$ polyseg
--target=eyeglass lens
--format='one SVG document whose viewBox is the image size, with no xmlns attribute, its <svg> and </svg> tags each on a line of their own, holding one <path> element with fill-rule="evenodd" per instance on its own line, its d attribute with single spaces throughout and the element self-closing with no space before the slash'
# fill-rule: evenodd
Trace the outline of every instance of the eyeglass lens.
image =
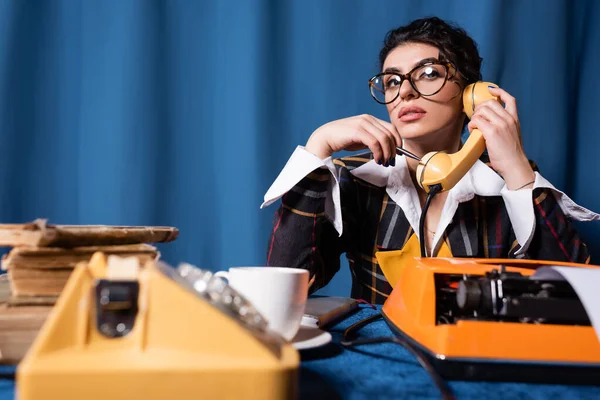
<svg viewBox="0 0 600 400">
<path fill-rule="evenodd" d="M 434 64 L 422 66 L 412 71 L 409 78 L 414 89 L 421 95 L 425 96 L 432 95 L 439 91 L 443 86 L 447 78 L 447 70 L 444 65 Z M 386 104 L 394 101 L 397 97 L 402 83 L 402 79 L 398 74 L 392 73 L 385 73 L 377 76 L 370 82 L 372 96 L 379 102 Z"/>
</svg>

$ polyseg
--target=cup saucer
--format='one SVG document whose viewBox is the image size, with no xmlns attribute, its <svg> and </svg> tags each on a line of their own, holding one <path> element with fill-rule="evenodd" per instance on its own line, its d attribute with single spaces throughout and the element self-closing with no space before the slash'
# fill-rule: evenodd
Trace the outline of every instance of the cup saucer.
<svg viewBox="0 0 600 400">
<path fill-rule="evenodd" d="M 322 346 L 331 342 L 332 338 L 330 333 L 317 328 L 301 325 L 299 330 L 295 337 L 292 339 L 291 344 L 298 350 L 305 350 L 315 348 Z"/>
</svg>

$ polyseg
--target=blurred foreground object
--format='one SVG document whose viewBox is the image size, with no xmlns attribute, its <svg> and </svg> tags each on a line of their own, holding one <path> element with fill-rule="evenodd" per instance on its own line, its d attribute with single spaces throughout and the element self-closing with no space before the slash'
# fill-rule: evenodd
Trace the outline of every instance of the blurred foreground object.
<svg viewBox="0 0 600 400">
<path fill-rule="evenodd" d="M 125 258 L 95 253 L 89 263 L 79 263 L 34 343 L 17 369 L 17 392 L 20 400 L 78 398 L 93 399 L 164 399 L 176 392 L 178 399 L 218 398 L 279 399 L 297 397 L 297 375 L 299 355 L 292 345 L 268 330 L 266 322 L 248 302 L 222 280 L 205 271 L 186 264 L 176 269 L 161 262 L 149 261 L 142 267 L 137 258 Z"/>
<path fill-rule="evenodd" d="M 146 243 L 165 242 L 175 240 L 178 234 L 178 229 L 170 227 L 137 226 L 67 225 L 48 225 L 44 219 L 25 224 L 0 224 L 0 245 L 14 247 L 11 251 L 3 256 L 2 269 L 8 272 L 2 279 L 0 293 L 5 292 L 4 296 L 0 296 L 0 363 L 18 363 L 23 357 L 64 287 L 76 265 L 81 262 L 88 262 L 94 253 L 100 251 L 108 255 L 117 255 L 137 258 L 141 264 L 159 259 L 160 254 L 155 247 Z"/>
</svg>

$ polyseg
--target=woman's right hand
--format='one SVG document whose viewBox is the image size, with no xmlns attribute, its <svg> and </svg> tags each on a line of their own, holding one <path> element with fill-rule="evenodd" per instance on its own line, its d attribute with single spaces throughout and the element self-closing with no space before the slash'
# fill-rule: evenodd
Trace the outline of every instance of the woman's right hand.
<svg viewBox="0 0 600 400">
<path fill-rule="evenodd" d="M 376 162 L 382 165 L 395 165 L 396 146 L 402 146 L 402 139 L 392 124 L 367 114 L 360 115 L 333 121 L 323 125 L 313 132 L 304 148 L 323 160 L 341 150 L 354 151 L 369 148 L 373 154 Z"/>
</svg>

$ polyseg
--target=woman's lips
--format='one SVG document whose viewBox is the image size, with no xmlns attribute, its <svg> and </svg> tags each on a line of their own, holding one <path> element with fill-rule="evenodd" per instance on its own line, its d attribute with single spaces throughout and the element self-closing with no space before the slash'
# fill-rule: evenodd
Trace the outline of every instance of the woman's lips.
<svg viewBox="0 0 600 400">
<path fill-rule="evenodd" d="M 406 106 L 401 108 L 398 114 L 398 118 L 403 122 L 410 122 L 418 120 L 424 117 L 426 113 L 426 111 L 419 107 L 415 106 Z"/>
<path fill-rule="evenodd" d="M 404 114 L 399 117 L 400 121 L 405 122 L 409 122 L 418 120 L 424 117 L 426 113 L 427 112 L 410 112 Z"/>
</svg>

